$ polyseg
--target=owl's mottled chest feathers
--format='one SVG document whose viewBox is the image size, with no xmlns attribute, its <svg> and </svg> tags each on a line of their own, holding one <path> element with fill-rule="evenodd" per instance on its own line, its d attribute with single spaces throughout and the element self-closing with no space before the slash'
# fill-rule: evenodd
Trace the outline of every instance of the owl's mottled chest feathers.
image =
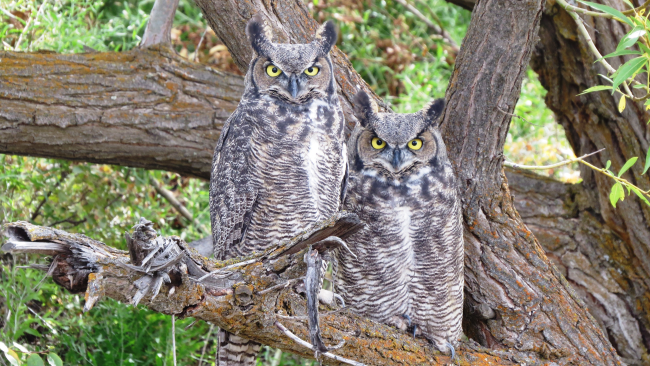
<svg viewBox="0 0 650 366">
<path fill-rule="evenodd" d="M 259 250 L 270 243 L 286 239 L 314 222 L 329 216 L 339 210 L 342 185 L 347 163 L 342 114 L 337 101 L 316 99 L 302 105 L 294 105 L 263 97 L 246 109 L 250 126 L 250 154 L 248 158 L 248 168 L 251 172 L 250 183 L 258 193 L 253 214 L 244 241 L 245 246 Z"/>
</svg>

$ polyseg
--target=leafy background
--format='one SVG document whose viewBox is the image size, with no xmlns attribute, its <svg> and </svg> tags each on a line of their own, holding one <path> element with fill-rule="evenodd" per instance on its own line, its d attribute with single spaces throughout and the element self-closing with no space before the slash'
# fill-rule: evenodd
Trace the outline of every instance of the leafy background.
<svg viewBox="0 0 650 366">
<path fill-rule="evenodd" d="M 174 173 L 115 166 L 90 164 L 0 154 L 0 224 L 20 220 L 85 234 L 119 248 L 126 247 L 122 236 L 141 217 L 149 218 L 163 235 L 179 235 L 189 242 L 203 237 L 202 227 L 209 228 L 208 183 Z M 0 342 L 18 352 L 25 361 L 30 352 L 55 352 L 69 365 L 172 365 L 171 318 L 140 307 L 134 308 L 109 300 L 103 301 L 87 314 L 83 314 L 83 297 L 64 292 L 40 271 L 24 267 L 30 263 L 48 263 L 41 257 L 16 256 L 0 253 Z M 443 97 L 454 65 L 456 50 L 432 34 L 424 23 L 393 0 L 314 0 L 307 5 L 318 21 L 333 19 L 340 29 L 339 47 L 347 54 L 358 72 L 398 112 L 415 112 L 433 98 Z M 124 51 L 138 46 L 154 0 L 99 1 L 93 0 L 0 0 L 0 46 L 5 50 L 27 51 L 48 50 L 64 53 L 84 52 L 88 47 L 98 51 Z M 532 71 L 528 70 L 507 139 L 504 153 L 507 160 L 521 164 L 545 165 L 574 157 L 563 132 L 544 103 L 545 91 Z M 231 72 L 239 73 L 226 48 L 207 26 L 199 9 L 189 0 L 181 0 L 172 32 L 173 45 L 181 56 Z M 179 365 L 214 365 L 216 328 L 191 318 L 176 321 L 177 356 Z M 457 44 L 461 44 L 471 17 L 470 12 L 440 0 L 418 0 L 413 4 L 430 19 L 437 19 Z M 266 347 L 258 360 L 259 365 L 309 365 L 309 361 Z M 151 186 L 151 179 L 158 180 L 180 200 L 194 216 L 194 222 L 185 219 Z M 567 182 L 578 182 L 579 175 L 574 165 L 544 173 Z M 8 359 L 0 355 L 0 364 L 9 365 Z M 203 36 L 202 47 L 196 49 Z"/>
</svg>

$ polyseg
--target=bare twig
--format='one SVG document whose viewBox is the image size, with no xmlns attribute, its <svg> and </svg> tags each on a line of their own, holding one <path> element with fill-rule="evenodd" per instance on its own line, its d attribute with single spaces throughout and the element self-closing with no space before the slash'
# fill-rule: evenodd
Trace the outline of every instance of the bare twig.
<svg viewBox="0 0 650 366">
<path fill-rule="evenodd" d="M 34 18 L 30 17 L 27 22 L 27 23 L 23 29 L 14 47 L 14 50 L 19 50 L 20 43 L 22 42 L 23 37 L 29 28 L 32 22 L 33 21 L 37 21 L 41 14 L 42 14 L 43 10 L 47 4 L 48 0 L 45 0 L 41 5 L 35 17 Z"/>
<path fill-rule="evenodd" d="M 524 118 L 523 117 L 516 114 L 510 113 L 498 107 L 496 108 L 503 113 L 512 117 L 515 117 L 520 119 L 526 123 L 530 124 L 534 126 L 540 127 L 542 126 L 528 121 Z"/>
<path fill-rule="evenodd" d="M 173 313 L 171 318 L 172 322 L 172 345 L 173 361 L 173 365 L 176 366 L 177 366 L 176 350 L 175 333 L 175 316 Z"/>
<path fill-rule="evenodd" d="M 201 355 L 199 361 L 198 366 L 202 366 L 203 362 L 203 360 L 206 350 L 208 342 L 209 344 L 210 337 L 212 333 L 215 326 L 213 325 L 215 324 L 210 324 L 210 327 L 205 338 L 204 345 L 203 344 Z"/>
<path fill-rule="evenodd" d="M 582 156 L 570 159 L 554 164 L 543 166 L 531 166 L 516 164 L 508 161 L 504 161 L 503 165 L 513 168 L 525 170 L 543 170 L 555 168 L 573 163 L 578 162 L 585 158 L 596 154 L 601 152 L 606 149 L 603 148 L 595 152 L 590 153 Z"/>
<path fill-rule="evenodd" d="M 202 34 L 202 35 L 198 44 L 195 50 L 194 57 L 194 62 L 198 62 L 198 55 L 203 42 L 205 38 L 207 32 L 209 28 L 206 27 L 206 28 Z"/>
<path fill-rule="evenodd" d="M 258 295 L 263 295 L 270 292 L 286 288 L 287 287 L 291 284 L 300 280 L 303 280 L 303 276 L 298 278 L 292 279 L 285 282 L 268 288 L 262 291 L 255 293 Z"/>
<path fill-rule="evenodd" d="M 197 282 L 200 282 L 211 276 L 217 275 L 221 272 L 226 272 L 231 269 L 243 266 L 254 263 L 259 260 L 256 258 L 244 261 L 227 266 L 213 271 L 205 275 L 198 279 L 197 278 Z M 226 276 L 230 275 L 230 273 L 225 273 L 222 275 Z"/>
<path fill-rule="evenodd" d="M 565 9 L 578 13 L 595 17 L 600 17 L 610 19 L 614 19 L 614 16 L 606 13 L 600 12 L 591 11 L 575 6 L 571 5 L 567 3 Z M 641 10 L 647 8 L 650 4 L 650 0 L 649 0 L 640 6 L 636 8 L 620 12 L 625 15 L 632 15 Z"/>
<path fill-rule="evenodd" d="M 50 226 L 54 226 L 58 225 L 62 223 L 69 223 L 73 225 L 70 227 L 74 227 L 83 223 L 87 221 L 87 218 L 85 218 L 78 220 L 73 220 L 73 216 L 71 216 L 71 217 L 53 222 Z"/>
<path fill-rule="evenodd" d="M 286 335 L 297 343 L 301 345 L 314 351 L 317 351 L 312 345 L 305 341 L 301 339 L 296 335 L 294 334 L 280 323 L 281 322 L 276 321 L 275 323 L 276 327 L 282 331 Z M 329 352 L 326 352 L 321 354 L 322 355 L 340 362 L 355 366 L 365 366 L 365 364 L 345 358 L 335 355 Z M 333 348 L 339 348 L 343 345 L 339 344 Z"/>
<path fill-rule="evenodd" d="M 50 196 L 60 185 L 67 177 L 68 176 L 68 172 L 67 171 L 63 171 L 60 178 L 52 189 L 46 193 L 34 212 L 31 217 L 31 221 L 34 221 L 40 214 L 40 210 L 42 207 L 47 201 Z"/>
<path fill-rule="evenodd" d="M 426 24 L 433 32 L 442 36 L 445 41 L 455 49 L 458 51 L 459 47 L 447 32 L 440 26 L 435 24 L 430 20 L 416 8 L 406 0 L 395 0 L 406 8 L 418 18 Z"/>
<path fill-rule="evenodd" d="M 198 220 L 196 220 L 183 204 L 175 198 L 172 192 L 166 189 L 161 185 L 159 181 L 152 176 L 150 178 L 150 182 L 156 191 L 162 196 L 184 217 L 188 220 L 195 225 L 198 231 L 205 234 L 209 232 Z"/>
</svg>

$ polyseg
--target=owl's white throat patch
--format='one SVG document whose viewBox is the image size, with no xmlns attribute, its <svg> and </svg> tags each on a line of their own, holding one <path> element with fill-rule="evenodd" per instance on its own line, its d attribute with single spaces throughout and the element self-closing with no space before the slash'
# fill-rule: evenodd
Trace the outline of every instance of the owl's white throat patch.
<svg viewBox="0 0 650 366">
<path fill-rule="evenodd" d="M 309 107 L 308 116 L 311 121 L 315 122 L 319 120 L 319 108 L 321 107 L 325 107 L 325 108 L 329 107 L 329 104 L 322 100 L 318 99 L 313 99 L 310 104 Z"/>
</svg>

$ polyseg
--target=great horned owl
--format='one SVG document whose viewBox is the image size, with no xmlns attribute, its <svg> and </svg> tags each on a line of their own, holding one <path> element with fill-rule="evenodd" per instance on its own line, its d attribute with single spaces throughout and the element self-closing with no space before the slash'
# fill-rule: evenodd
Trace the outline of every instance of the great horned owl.
<svg viewBox="0 0 650 366">
<path fill-rule="evenodd" d="M 262 251 L 284 239 L 288 239 L 318 221 L 339 211 L 347 177 L 347 157 L 344 132 L 344 118 L 337 94 L 333 66 L 328 53 L 338 39 L 333 23 L 327 21 L 318 30 L 313 42 L 306 44 L 274 44 L 261 16 L 257 15 L 247 24 L 247 34 L 255 53 L 245 77 L 245 90 L 237 109 L 226 122 L 215 150 L 210 185 L 210 208 L 215 258 L 226 259 Z M 219 365 L 253 365 L 260 345 L 222 330 L 220 334 Z"/>
<path fill-rule="evenodd" d="M 338 252 L 337 284 L 338 290 L 352 310 L 369 318 L 420 334 L 430 340 L 441 351 L 452 351 L 461 333 L 464 278 L 464 254 L 461 209 L 454 172 L 446 154 L 446 148 L 435 124 L 444 107 L 444 100 L 436 100 L 419 112 L 411 114 L 377 113 L 375 104 L 363 91 L 355 96 L 357 108 L 355 112 L 359 121 L 348 142 L 350 172 L 345 209 L 358 214 L 366 227 L 345 240 L 357 258 L 344 251 Z"/>
</svg>

